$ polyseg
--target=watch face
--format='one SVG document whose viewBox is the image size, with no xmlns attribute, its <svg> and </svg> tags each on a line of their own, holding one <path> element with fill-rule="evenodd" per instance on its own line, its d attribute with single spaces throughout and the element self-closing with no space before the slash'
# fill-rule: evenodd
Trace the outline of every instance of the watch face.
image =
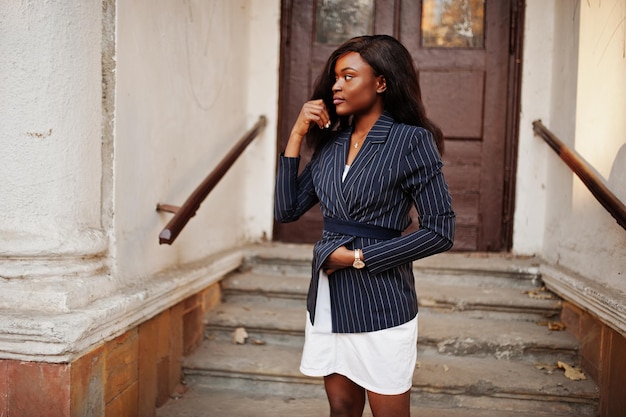
<svg viewBox="0 0 626 417">
<path fill-rule="evenodd" d="M 356 269 L 362 269 L 365 265 L 365 264 L 362 260 L 358 259 L 354 259 L 356 260 L 353 263 L 353 267 Z"/>
</svg>

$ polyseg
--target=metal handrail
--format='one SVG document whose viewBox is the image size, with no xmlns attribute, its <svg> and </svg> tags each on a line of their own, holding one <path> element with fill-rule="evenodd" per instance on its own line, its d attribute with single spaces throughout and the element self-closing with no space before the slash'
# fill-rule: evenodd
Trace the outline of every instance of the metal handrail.
<svg viewBox="0 0 626 417">
<path fill-rule="evenodd" d="M 560 157 L 581 180 L 600 203 L 616 220 L 621 227 L 626 229 L 626 205 L 620 201 L 616 195 L 612 193 L 588 163 L 571 150 L 561 141 L 546 127 L 542 124 L 541 120 L 537 120 L 532 123 L 534 132 L 542 137 L 546 142 Z"/>
<path fill-rule="evenodd" d="M 216 167 L 192 193 L 181 207 L 168 204 L 157 204 L 157 211 L 174 213 L 174 215 L 159 235 L 159 244 L 172 244 L 177 237 L 188 222 L 196 213 L 201 204 L 212 190 L 223 177 L 246 148 L 267 124 L 267 118 L 262 115 L 257 122 L 235 145 Z"/>
</svg>

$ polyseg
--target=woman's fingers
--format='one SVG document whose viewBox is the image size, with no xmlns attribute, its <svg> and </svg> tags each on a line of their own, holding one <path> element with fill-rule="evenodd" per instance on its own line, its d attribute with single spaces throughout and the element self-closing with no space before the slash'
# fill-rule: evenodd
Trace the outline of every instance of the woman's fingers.
<svg viewBox="0 0 626 417">
<path fill-rule="evenodd" d="M 330 117 L 327 110 L 323 100 L 319 99 L 320 100 L 312 100 L 304 104 L 301 113 L 304 117 L 304 119 L 308 124 L 313 123 L 317 124 L 320 129 L 330 127 Z"/>
<path fill-rule="evenodd" d="M 319 99 L 320 100 L 312 100 L 307 102 L 303 105 L 296 121 L 292 129 L 292 132 L 302 137 L 307 134 L 312 124 L 316 124 L 321 129 L 329 128 L 331 124 L 330 117 L 323 100 Z"/>
<path fill-rule="evenodd" d="M 322 129 L 330 127 L 330 116 L 327 110 L 325 103 L 321 99 L 319 100 L 315 100 L 314 102 L 317 106 L 317 108 L 319 112 L 318 117 L 319 115 L 318 126 Z"/>
</svg>

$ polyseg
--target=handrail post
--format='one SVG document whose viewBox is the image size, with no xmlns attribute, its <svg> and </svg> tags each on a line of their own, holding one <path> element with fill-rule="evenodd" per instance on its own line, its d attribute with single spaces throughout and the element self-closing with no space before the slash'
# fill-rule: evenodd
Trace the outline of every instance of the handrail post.
<svg viewBox="0 0 626 417">
<path fill-rule="evenodd" d="M 210 192 L 223 177 L 230 168 L 251 142 L 267 124 L 267 118 L 261 115 L 256 123 L 233 147 L 225 157 L 221 160 L 217 166 L 192 193 L 186 200 L 184 204 L 179 207 L 168 204 L 157 204 L 157 211 L 162 211 L 174 213 L 174 215 L 159 235 L 159 244 L 172 244 L 187 223 L 196 213 L 201 204 Z"/>
<path fill-rule="evenodd" d="M 610 189 L 598 178 L 593 169 L 588 163 L 571 150 L 561 141 L 546 127 L 542 123 L 539 118 L 532 123 L 533 131 L 544 139 L 544 140 L 560 157 L 572 171 L 576 174 L 605 209 L 615 218 L 617 222 L 622 228 L 626 229 L 626 207 Z"/>
</svg>

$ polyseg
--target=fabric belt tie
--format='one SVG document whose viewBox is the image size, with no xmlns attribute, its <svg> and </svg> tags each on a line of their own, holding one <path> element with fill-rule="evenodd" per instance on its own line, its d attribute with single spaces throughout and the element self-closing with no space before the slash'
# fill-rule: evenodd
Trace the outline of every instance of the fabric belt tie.
<svg viewBox="0 0 626 417">
<path fill-rule="evenodd" d="M 387 240 L 401 236 L 401 232 L 397 230 L 374 225 L 367 224 L 349 220 L 337 219 L 324 217 L 324 230 L 350 236 L 354 236 L 384 240 Z"/>
</svg>

